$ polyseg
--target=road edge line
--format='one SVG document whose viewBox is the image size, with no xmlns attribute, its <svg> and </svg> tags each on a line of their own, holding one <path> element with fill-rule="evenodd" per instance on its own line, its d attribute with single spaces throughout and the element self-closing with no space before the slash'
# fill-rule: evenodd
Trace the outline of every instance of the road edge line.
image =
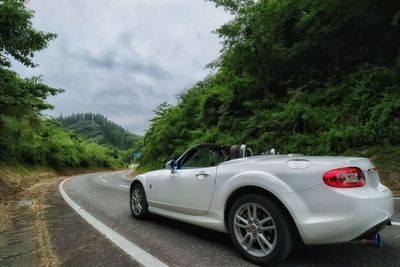
<svg viewBox="0 0 400 267">
<path fill-rule="evenodd" d="M 112 242 L 130 256 L 136 261 L 145 266 L 169 267 L 158 259 L 142 249 L 130 241 L 126 239 L 116 232 L 107 226 L 91 215 L 87 212 L 70 198 L 65 191 L 63 187 L 64 183 L 77 177 L 72 177 L 62 181 L 59 185 L 59 190 L 62 196 L 69 206 L 74 209 L 77 213 L 97 230 L 105 236 Z"/>
<path fill-rule="evenodd" d="M 131 181 L 133 180 L 125 176 L 129 174 L 130 173 L 124 173 L 126 174 L 122 174 L 121 177 L 130 181 Z"/>
</svg>

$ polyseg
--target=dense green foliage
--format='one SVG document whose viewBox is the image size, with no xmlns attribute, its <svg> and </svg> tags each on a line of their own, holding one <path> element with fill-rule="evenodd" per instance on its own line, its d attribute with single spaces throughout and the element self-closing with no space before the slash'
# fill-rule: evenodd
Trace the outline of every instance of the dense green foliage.
<svg viewBox="0 0 400 267">
<path fill-rule="evenodd" d="M 72 133 L 66 130 L 56 121 L 35 116 L 25 116 L 17 118 L 12 116 L 0 115 L 1 126 L 0 141 L 1 148 L 0 161 L 8 163 L 19 163 L 41 165 L 45 165 L 55 167 L 63 167 L 67 166 L 78 167 L 98 167 L 96 166 L 117 168 L 123 165 L 119 151 L 101 145 L 95 142 L 87 141 Z"/>
<path fill-rule="evenodd" d="M 11 57 L 29 67 L 34 67 L 33 52 L 46 48 L 48 41 L 54 38 L 56 34 L 40 32 L 34 29 L 31 21 L 33 12 L 25 8 L 26 0 L 2 0 L 0 4 L 0 163 L 24 163 L 46 165 L 58 167 L 63 166 L 97 166 L 119 168 L 123 163 L 117 149 L 108 148 L 92 141 L 85 141 L 66 130 L 58 123 L 50 119 L 44 119 L 39 112 L 53 107 L 46 100 L 48 96 L 63 92 L 63 90 L 52 88 L 42 83 L 39 77 L 34 77 L 27 79 L 20 78 L 17 73 L 10 70 Z"/>
<path fill-rule="evenodd" d="M 117 148 L 122 150 L 126 150 L 134 145 L 134 143 L 140 139 L 140 137 L 136 135 L 131 133 L 117 124 L 109 120 L 104 116 L 100 114 L 88 113 L 79 113 L 75 114 L 72 114 L 68 116 L 61 116 L 56 119 L 66 128 L 78 134 L 96 142 L 96 143 L 110 145 Z"/>
<path fill-rule="evenodd" d="M 306 154 L 356 154 L 370 156 L 369 148 L 373 147 L 384 155 L 387 147 L 391 147 L 392 155 L 398 155 L 400 150 L 400 105 L 399 56 L 400 46 L 400 1 L 378 0 L 349 1 L 339 0 L 322 1 L 304 0 L 298 1 L 212 0 L 233 14 L 234 18 L 215 31 L 223 41 L 223 49 L 218 60 L 209 65 L 216 70 L 214 74 L 200 82 L 179 97 L 177 105 L 173 106 L 162 104 L 155 111 L 155 117 L 141 145 L 144 156 L 141 162 L 143 169 L 157 168 L 172 157 L 176 157 L 190 145 L 203 142 L 216 142 L 228 145 L 246 143 L 259 152 L 275 147 L 282 153 L 296 152 Z M 398 162 L 398 157 L 390 160 Z"/>
<path fill-rule="evenodd" d="M 23 64 L 30 67 L 34 67 L 35 64 L 32 60 L 34 52 L 41 50 L 47 47 L 48 42 L 56 37 L 56 34 L 52 33 L 47 33 L 39 31 L 33 28 L 32 24 L 33 12 L 30 10 L 26 9 L 27 0 L 2 0 L 0 3 L 0 67 L 7 66 L 5 67 L 10 67 L 11 63 L 7 55 L 10 55 Z"/>
</svg>

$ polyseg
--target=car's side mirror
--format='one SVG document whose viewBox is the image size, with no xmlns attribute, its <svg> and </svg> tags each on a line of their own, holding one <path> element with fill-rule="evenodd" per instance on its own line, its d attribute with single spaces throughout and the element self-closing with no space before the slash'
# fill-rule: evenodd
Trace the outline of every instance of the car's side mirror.
<svg viewBox="0 0 400 267">
<path fill-rule="evenodd" d="M 165 165 L 167 169 L 170 169 L 172 174 L 176 173 L 177 172 L 177 168 L 178 166 L 176 161 L 175 160 L 172 160 L 168 161 Z"/>
</svg>

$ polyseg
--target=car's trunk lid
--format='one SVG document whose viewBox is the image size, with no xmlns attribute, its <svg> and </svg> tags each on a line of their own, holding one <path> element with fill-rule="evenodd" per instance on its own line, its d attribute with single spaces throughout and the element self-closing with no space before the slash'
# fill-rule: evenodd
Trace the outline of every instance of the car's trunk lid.
<svg viewBox="0 0 400 267">
<path fill-rule="evenodd" d="M 350 167 L 357 167 L 361 169 L 364 173 L 368 182 L 373 188 L 377 188 L 380 183 L 380 180 L 379 175 L 377 170 L 373 164 L 369 159 L 365 158 L 351 158 L 345 161 L 345 163 Z"/>
</svg>

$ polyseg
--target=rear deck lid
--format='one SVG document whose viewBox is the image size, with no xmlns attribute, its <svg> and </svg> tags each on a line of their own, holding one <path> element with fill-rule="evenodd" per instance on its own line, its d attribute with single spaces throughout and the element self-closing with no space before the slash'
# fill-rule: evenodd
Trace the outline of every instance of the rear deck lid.
<svg viewBox="0 0 400 267">
<path fill-rule="evenodd" d="M 365 158 L 351 158 L 345 161 L 345 163 L 350 167 L 357 167 L 361 169 L 364 173 L 366 177 L 368 182 L 373 188 L 377 188 L 380 183 L 380 180 L 379 175 L 377 170 L 373 164 L 369 159 Z"/>
</svg>

